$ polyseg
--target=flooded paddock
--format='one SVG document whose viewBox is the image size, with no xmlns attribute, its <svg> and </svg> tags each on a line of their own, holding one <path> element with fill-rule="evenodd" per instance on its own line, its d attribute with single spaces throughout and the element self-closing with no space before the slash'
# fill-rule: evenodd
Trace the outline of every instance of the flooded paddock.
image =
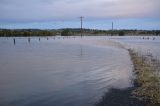
<svg viewBox="0 0 160 106">
<path fill-rule="evenodd" d="M 0 38 L 0 105 L 5 106 L 45 106 L 43 105 L 52 106 L 93 106 L 96 101 L 100 100 L 104 93 L 104 92 L 108 92 L 111 88 L 119 89 L 123 89 L 134 86 L 133 85 L 132 81 L 134 77 L 133 70 L 133 66 L 129 56 L 128 51 L 124 48 L 134 48 L 139 51 L 150 50 L 155 56 L 159 57 L 158 51 L 160 51 L 158 47 L 160 43 L 159 37 L 151 40 L 146 40 L 142 38 L 134 37 L 90 37 L 86 36 L 81 39 L 80 37 L 35 37 L 27 38 L 23 37 L 13 38 Z"/>
</svg>

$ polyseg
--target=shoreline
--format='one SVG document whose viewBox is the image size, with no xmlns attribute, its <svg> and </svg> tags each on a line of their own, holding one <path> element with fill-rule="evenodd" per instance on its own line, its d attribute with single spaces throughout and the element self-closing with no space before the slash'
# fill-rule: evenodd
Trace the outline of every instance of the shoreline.
<svg viewBox="0 0 160 106">
<path fill-rule="evenodd" d="M 149 60 L 139 55 L 134 50 L 128 49 L 129 54 L 132 62 L 133 64 L 133 70 L 136 77 L 137 78 L 133 79 L 133 87 L 131 87 L 124 89 L 117 89 L 113 88 L 108 91 L 110 92 L 105 93 L 100 100 L 96 103 L 95 102 L 95 106 L 124 106 L 122 105 L 129 106 L 160 106 L 160 76 L 156 74 L 155 73 L 156 70 L 154 66 L 152 65 L 156 64 L 155 61 L 150 61 L 148 65 L 148 62 Z"/>
<path fill-rule="evenodd" d="M 132 93 L 135 97 L 146 102 L 148 106 L 160 106 L 160 75 L 155 72 L 160 70 L 157 70 L 157 68 L 159 64 L 160 63 L 156 63 L 156 60 L 152 59 L 152 56 L 150 60 L 143 56 L 141 56 L 133 50 L 130 49 L 128 50 L 131 57 L 131 59 L 133 63 L 134 67 L 134 71 L 136 75 L 135 83 L 137 87 L 136 88 Z M 154 66 L 157 64 L 157 67 Z"/>
<path fill-rule="evenodd" d="M 117 36 L 120 37 L 131 36 L 142 37 L 140 36 L 149 37 L 159 37 L 160 35 L 148 34 L 127 34 L 122 36 L 115 34 L 116 35 L 106 34 L 83 34 L 83 36 L 82 37 L 87 36 L 100 36 L 113 37 Z M 15 37 L 54 37 L 58 36 L 65 37 L 73 37 L 73 36 L 77 37 L 81 37 L 81 36 L 80 34 L 77 34 L 65 36 L 63 35 L 58 34 L 54 35 L 28 35 L 26 36 L 20 35 L 16 36 L 12 35 L 1 36 L 0 34 L 0 37 L 12 37 L 10 38 Z"/>
</svg>

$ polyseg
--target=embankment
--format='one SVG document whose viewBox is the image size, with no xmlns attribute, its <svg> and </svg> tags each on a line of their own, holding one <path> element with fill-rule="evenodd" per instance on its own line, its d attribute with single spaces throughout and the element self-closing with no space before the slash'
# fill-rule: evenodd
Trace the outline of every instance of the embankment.
<svg viewBox="0 0 160 106">
<path fill-rule="evenodd" d="M 158 66 L 160 67 L 159 63 L 156 62 L 156 60 L 151 58 L 149 59 L 146 57 L 140 55 L 132 50 L 128 49 L 129 53 L 134 66 L 134 72 L 136 76 L 134 83 L 134 87 L 132 87 L 124 89 L 112 89 L 104 95 L 100 101 L 95 104 L 95 106 L 134 106 L 160 106 L 160 75 L 158 71 L 159 71 Z"/>
<path fill-rule="evenodd" d="M 157 70 L 157 68 L 159 68 L 154 66 L 159 66 L 157 62 L 155 61 L 157 60 L 152 59 L 148 59 L 148 58 L 144 56 L 140 56 L 139 54 L 134 52 L 134 50 L 129 50 L 129 53 L 131 57 L 132 62 L 133 60 L 134 70 L 136 75 L 136 79 L 135 82 L 137 86 L 135 90 L 132 91 L 132 94 L 139 99 L 143 100 L 144 101 L 149 105 L 147 106 L 160 106 L 160 77 L 158 73 L 156 72 L 160 70 Z"/>
</svg>

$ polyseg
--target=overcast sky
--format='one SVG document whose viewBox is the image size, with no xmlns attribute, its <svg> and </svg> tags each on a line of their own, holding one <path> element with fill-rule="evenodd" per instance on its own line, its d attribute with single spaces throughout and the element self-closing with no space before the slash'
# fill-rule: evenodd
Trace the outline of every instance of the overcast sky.
<svg viewBox="0 0 160 106">
<path fill-rule="evenodd" d="M 84 27 L 89 28 L 109 29 L 111 25 L 112 20 L 115 24 L 116 29 L 160 29 L 160 0 L 0 0 L 0 21 L 1 25 L 0 27 L 5 28 L 33 28 L 50 29 L 54 28 L 73 27 L 79 27 L 79 19 L 77 19 L 81 16 L 85 16 L 84 23 Z"/>
</svg>

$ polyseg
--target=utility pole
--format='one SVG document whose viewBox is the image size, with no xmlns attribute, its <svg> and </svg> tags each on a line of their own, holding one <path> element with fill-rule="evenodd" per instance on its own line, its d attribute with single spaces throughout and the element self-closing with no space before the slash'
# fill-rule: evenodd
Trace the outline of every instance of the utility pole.
<svg viewBox="0 0 160 106">
<path fill-rule="evenodd" d="M 111 34 L 113 37 L 113 31 L 114 25 L 112 21 L 112 30 Z"/>
<path fill-rule="evenodd" d="M 81 16 L 80 18 L 81 22 L 81 37 L 82 39 L 83 27 L 83 18 L 85 18 Z"/>
</svg>

